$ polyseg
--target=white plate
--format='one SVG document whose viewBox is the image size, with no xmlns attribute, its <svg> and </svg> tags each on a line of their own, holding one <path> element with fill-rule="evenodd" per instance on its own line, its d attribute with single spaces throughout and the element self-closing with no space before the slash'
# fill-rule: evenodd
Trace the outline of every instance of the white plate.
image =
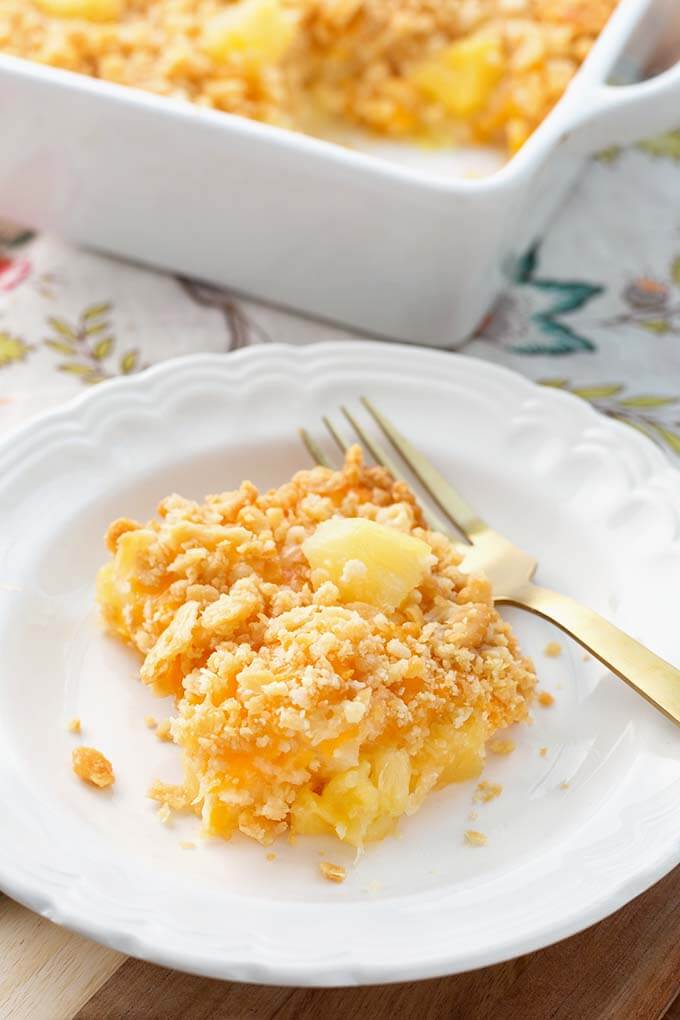
<svg viewBox="0 0 680 1020">
<path fill-rule="evenodd" d="M 105 384 L 8 438 L 0 448 L 0 800 L 4 808 L 0 842 L 0 883 L 7 892 L 46 916 L 133 955 L 200 973 L 248 981 L 330 985 L 422 978 L 486 965 L 546 945 L 600 919 L 649 886 L 680 859 L 680 742 L 672 725 L 572 645 L 559 659 L 545 659 L 541 649 L 554 634 L 544 623 L 513 613 L 524 646 L 536 659 L 542 684 L 557 696 L 553 709 L 537 709 L 535 725 L 516 729 L 517 752 L 490 762 L 486 777 L 504 784 L 502 797 L 476 809 L 489 845 L 478 849 L 463 845 L 474 783 L 449 787 L 401 826 L 401 837 L 369 848 L 339 887 L 318 876 L 319 847 L 325 847 L 333 860 L 350 865 L 350 854 L 328 841 L 300 839 L 296 846 L 281 845 L 273 863 L 260 846 L 243 838 L 184 851 L 178 844 L 196 833 L 193 819 L 163 827 L 144 794 L 152 778 L 179 776 L 178 749 L 157 742 L 143 718 L 171 711 L 135 680 L 136 658 L 100 632 L 93 603 L 93 577 L 105 555 L 101 535 L 113 516 L 151 516 L 158 498 L 175 489 L 196 498 L 250 477 L 263 487 L 278 483 L 307 462 L 295 433 L 300 423 L 315 428 L 320 414 L 364 391 L 370 394 L 497 525 L 541 558 L 540 579 L 593 605 L 671 660 L 680 661 L 676 587 L 680 571 L 680 478 L 645 438 L 595 414 L 585 403 L 474 359 L 381 344 L 334 343 L 300 349 L 274 346 L 168 362 L 134 378 Z M 75 714 L 83 719 L 83 739 L 110 755 L 119 779 L 111 792 L 89 791 L 70 774 L 70 751 L 77 741 L 65 724 Z"/>
</svg>

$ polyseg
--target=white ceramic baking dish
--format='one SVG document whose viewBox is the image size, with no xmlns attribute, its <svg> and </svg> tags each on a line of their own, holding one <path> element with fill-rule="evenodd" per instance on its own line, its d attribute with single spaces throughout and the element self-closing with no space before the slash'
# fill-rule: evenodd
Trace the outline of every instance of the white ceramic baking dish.
<svg viewBox="0 0 680 1020">
<path fill-rule="evenodd" d="M 609 85 L 613 74 L 629 81 L 641 75 L 652 50 L 678 12 L 678 0 L 622 0 L 563 99 L 515 157 L 481 180 L 459 175 L 477 155 L 421 152 L 407 146 L 361 151 L 6 56 L 0 56 L 0 216 L 59 233 L 76 242 L 195 277 L 379 335 L 450 347 L 473 330 L 503 284 L 503 267 L 541 231 L 575 179 L 588 154 L 610 144 L 630 141 L 680 124 L 680 63 L 635 84 Z M 478 153 L 482 166 L 490 154 Z"/>
</svg>

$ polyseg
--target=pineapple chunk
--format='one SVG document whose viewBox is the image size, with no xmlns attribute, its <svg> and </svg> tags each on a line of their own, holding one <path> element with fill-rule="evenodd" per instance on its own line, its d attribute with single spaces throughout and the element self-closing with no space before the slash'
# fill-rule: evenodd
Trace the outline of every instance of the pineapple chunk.
<svg viewBox="0 0 680 1020">
<path fill-rule="evenodd" d="M 485 759 L 485 742 L 488 730 L 485 725 L 478 717 L 473 715 L 461 728 L 455 730 L 446 724 L 435 725 L 432 729 L 433 744 L 439 744 L 436 766 L 441 769 L 437 786 L 439 788 L 451 783 L 462 782 L 478 776 L 482 771 Z"/>
<path fill-rule="evenodd" d="M 303 790 L 292 808 L 292 829 L 299 834 L 318 834 L 335 832 L 338 837 L 357 847 L 362 846 L 370 826 L 379 814 L 379 793 L 370 778 L 370 763 L 364 760 L 356 767 L 335 776 L 328 782 L 320 796 L 307 789 Z"/>
<path fill-rule="evenodd" d="M 430 547 L 420 539 L 364 518 L 333 518 L 320 524 L 301 547 L 312 568 L 323 570 L 339 589 L 342 599 L 346 602 L 364 602 L 386 610 L 398 608 L 412 590 L 419 585 L 430 568 L 433 559 Z"/>
<path fill-rule="evenodd" d="M 290 46 L 294 32 L 293 24 L 286 16 L 278 0 L 241 0 L 209 19 L 204 32 L 203 41 L 204 50 L 217 62 L 227 61 L 234 54 L 254 66 L 276 63 Z"/>
<path fill-rule="evenodd" d="M 504 64 L 500 40 L 493 36 L 479 34 L 456 42 L 430 60 L 422 64 L 412 75 L 412 80 L 428 96 L 443 104 L 450 113 L 460 117 L 468 117 L 483 108 L 503 73 Z"/>
<path fill-rule="evenodd" d="M 36 0 L 37 6 L 46 14 L 62 18 L 81 18 L 92 21 L 107 21 L 119 19 L 122 13 L 122 0 Z"/>
<path fill-rule="evenodd" d="M 293 832 L 304 835 L 332 834 L 356 847 L 385 838 L 393 831 L 400 817 L 413 813 L 431 790 L 434 782 L 437 789 L 478 776 L 482 770 L 484 762 L 486 727 L 473 717 L 459 729 L 446 722 L 433 727 L 431 738 L 419 754 L 412 760 L 406 751 L 390 746 L 377 749 L 370 759 L 362 756 L 356 766 L 334 776 L 318 794 L 307 787 L 302 789 L 291 809 L 291 827 Z"/>
<path fill-rule="evenodd" d="M 97 575 L 97 598 L 107 625 L 125 640 L 129 640 L 130 632 L 141 626 L 147 589 L 140 583 L 139 576 L 144 571 L 148 554 L 156 542 L 156 534 L 150 528 L 138 528 L 121 534 L 118 540 L 114 559 L 102 566 Z"/>
<path fill-rule="evenodd" d="M 411 765 L 408 753 L 404 750 L 396 750 L 392 748 L 377 751 L 373 763 L 373 770 L 379 795 L 379 803 L 381 814 L 396 819 L 406 812 L 408 808 L 411 777 Z"/>
<path fill-rule="evenodd" d="M 224 803 L 217 795 L 210 794 L 205 798 L 202 812 L 203 830 L 206 834 L 220 837 L 228 840 L 238 828 L 238 821 L 239 809 L 238 805 Z"/>
</svg>

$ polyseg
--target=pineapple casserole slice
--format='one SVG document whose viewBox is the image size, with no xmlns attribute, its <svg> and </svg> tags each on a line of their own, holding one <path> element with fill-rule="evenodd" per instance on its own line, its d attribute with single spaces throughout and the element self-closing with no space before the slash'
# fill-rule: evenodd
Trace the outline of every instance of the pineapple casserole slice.
<svg viewBox="0 0 680 1020">
<path fill-rule="evenodd" d="M 167 810 L 190 810 L 201 816 L 205 833 L 228 838 L 237 830 L 267 845 L 283 833 L 331 833 L 356 847 L 388 835 L 401 815 L 414 813 L 431 790 L 480 774 L 487 740 L 500 728 L 526 719 L 536 682 L 532 663 L 521 655 L 515 636 L 494 609 L 489 582 L 459 570 L 460 557 L 447 537 L 427 530 L 412 492 L 381 468 L 363 466 L 359 447 L 353 447 L 339 472 L 319 467 L 296 474 L 291 482 L 262 494 L 248 481 L 236 491 L 209 496 L 202 505 L 174 495 L 161 501 L 158 519 L 143 525 L 125 518 L 112 523 L 106 539 L 113 556 L 98 575 L 98 598 L 107 628 L 144 655 L 140 677 L 160 695 L 172 695 L 177 702 L 169 733 L 183 751 L 184 783 L 174 787 L 157 781 L 149 793 Z"/>
</svg>

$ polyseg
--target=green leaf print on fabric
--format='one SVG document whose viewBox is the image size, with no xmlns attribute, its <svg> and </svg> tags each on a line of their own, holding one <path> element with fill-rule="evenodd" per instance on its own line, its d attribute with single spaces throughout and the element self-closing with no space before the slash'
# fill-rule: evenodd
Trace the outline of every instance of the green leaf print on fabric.
<svg viewBox="0 0 680 1020">
<path fill-rule="evenodd" d="M 542 385 L 562 389 L 588 401 L 603 414 L 634 428 L 664 448 L 680 456 L 680 422 L 664 420 L 662 415 L 672 408 L 676 414 L 676 408 L 680 401 L 680 395 L 649 394 L 645 393 L 626 395 L 624 384 L 574 385 L 566 378 L 550 378 L 539 380 Z"/>
<path fill-rule="evenodd" d="M 680 161 L 680 130 L 675 130 L 660 136 L 640 142 L 635 146 L 640 150 L 654 157 L 669 158 L 675 161 Z"/>
<path fill-rule="evenodd" d="M 608 385 L 570 388 L 572 393 L 590 402 L 596 401 L 608 397 L 618 396 L 625 388 L 621 385 L 616 384 L 612 385 Z"/>
<path fill-rule="evenodd" d="M 116 364 L 110 361 L 115 352 L 116 342 L 110 317 L 113 305 L 109 302 L 101 302 L 89 306 L 82 311 L 76 323 L 71 323 L 62 317 L 54 316 L 47 317 L 47 324 L 55 335 L 47 338 L 43 342 L 46 348 L 67 359 L 57 364 L 57 370 L 78 377 L 84 384 L 94 384 L 121 374 L 129 374 L 141 368 L 138 350 L 132 349 L 124 353 Z"/>
<path fill-rule="evenodd" d="M 559 355 L 577 352 L 592 352 L 596 350 L 594 342 L 579 332 L 570 324 L 563 321 L 563 317 L 571 314 L 585 307 L 591 300 L 604 292 L 604 286 L 581 281 L 546 278 L 537 275 L 539 260 L 539 245 L 536 244 L 518 259 L 511 276 L 514 284 L 521 287 L 529 287 L 540 293 L 550 295 L 553 299 L 548 308 L 531 314 L 530 320 L 545 340 L 516 344 L 509 349 L 515 353 L 534 355 Z"/>
<path fill-rule="evenodd" d="M 123 354 L 120 359 L 119 366 L 121 374 L 131 374 L 136 370 L 139 360 L 139 351 L 132 349 Z"/>
<path fill-rule="evenodd" d="M 680 130 L 674 130 L 653 138 L 644 140 L 631 147 L 652 157 L 670 159 L 674 161 L 680 161 Z M 608 164 L 615 164 L 626 150 L 623 146 L 613 145 L 602 150 L 595 155 L 595 160 L 601 163 Z"/>
</svg>

